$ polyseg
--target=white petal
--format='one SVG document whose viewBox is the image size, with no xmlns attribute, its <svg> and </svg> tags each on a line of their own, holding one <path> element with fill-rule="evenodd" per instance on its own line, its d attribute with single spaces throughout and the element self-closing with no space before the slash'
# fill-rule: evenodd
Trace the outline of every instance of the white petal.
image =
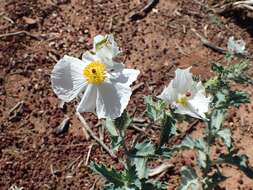
<svg viewBox="0 0 253 190">
<path fill-rule="evenodd" d="M 175 106 L 177 107 L 175 111 L 177 113 L 185 115 L 188 115 L 192 117 L 200 119 L 203 118 L 205 118 L 198 114 L 198 113 L 189 103 L 187 106 L 183 106 L 179 105 Z"/>
<path fill-rule="evenodd" d="M 131 93 L 132 95 L 131 89 L 130 87 L 119 84 L 105 83 L 99 86 L 98 87 L 98 92 L 96 109 L 98 118 L 108 118 L 115 119 L 121 116 L 122 113 L 126 107 L 130 99 Z"/>
<path fill-rule="evenodd" d="M 75 98 L 85 87 L 86 85 L 86 81 L 83 75 L 82 74 L 83 70 L 86 65 L 84 62 L 76 58 L 68 56 L 64 56 L 54 67 L 52 72 L 51 79 L 52 87 L 57 96 L 61 99 L 66 102 L 68 102 Z"/>
<path fill-rule="evenodd" d="M 191 89 L 189 89 L 189 93 L 190 92 L 192 97 L 196 95 L 197 93 L 201 93 L 205 94 L 205 90 L 204 86 L 203 86 L 201 81 L 197 82 L 193 81 Z"/>
<path fill-rule="evenodd" d="M 87 64 L 88 64 L 93 61 L 101 61 L 102 63 L 102 61 L 96 54 L 89 51 L 85 51 L 87 52 L 83 53 L 82 57 L 82 61 L 83 61 Z"/>
<path fill-rule="evenodd" d="M 193 81 L 192 77 L 192 73 L 190 73 L 190 71 L 191 67 L 190 67 L 186 69 L 178 69 L 175 71 L 176 75 L 174 80 L 173 78 L 173 88 L 177 89 L 178 93 L 184 94 L 187 90 L 191 88 Z"/>
<path fill-rule="evenodd" d="M 93 85 L 88 85 L 84 93 L 80 103 L 79 104 L 77 108 L 77 112 L 91 112 L 95 113 L 96 104 L 97 94 L 97 87 Z"/>
<path fill-rule="evenodd" d="M 124 69 L 120 72 L 111 72 L 111 81 L 118 83 L 122 83 L 127 86 L 130 86 L 133 82 L 137 80 L 137 78 L 140 73 L 140 71 L 135 69 Z"/>
<path fill-rule="evenodd" d="M 98 35 L 94 37 L 93 40 L 93 51 L 96 52 L 96 44 L 102 41 L 107 37 L 102 35 Z"/>
<path fill-rule="evenodd" d="M 175 89 L 173 87 L 172 82 L 172 80 L 169 84 L 158 97 L 159 98 L 165 101 L 170 104 L 174 103 L 176 101 L 177 97 L 177 93 Z"/>
<path fill-rule="evenodd" d="M 189 100 L 189 103 L 200 116 L 204 118 L 205 117 L 205 113 L 208 112 L 209 108 L 209 105 L 211 101 L 211 97 L 206 97 L 204 93 L 203 92 L 199 92 L 192 98 L 194 99 Z"/>
<path fill-rule="evenodd" d="M 117 55 L 121 52 L 117 44 L 114 39 L 113 35 L 109 35 L 101 36 L 103 35 L 99 35 L 94 38 L 93 47 L 93 51 L 97 53 L 101 53 L 101 54 L 106 56 L 110 59 L 111 59 Z M 101 42 L 106 39 L 106 41 L 102 46 L 100 49 L 96 49 L 96 44 L 100 43 Z"/>
</svg>

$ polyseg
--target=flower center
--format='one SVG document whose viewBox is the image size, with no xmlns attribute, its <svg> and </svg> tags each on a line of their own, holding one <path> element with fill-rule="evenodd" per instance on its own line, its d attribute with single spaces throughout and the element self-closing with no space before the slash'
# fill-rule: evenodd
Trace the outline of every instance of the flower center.
<svg viewBox="0 0 253 190">
<path fill-rule="evenodd" d="M 93 61 L 87 65 L 84 69 L 83 71 L 83 75 L 87 78 L 88 82 L 88 83 L 96 85 L 98 85 L 102 84 L 105 80 L 106 76 L 104 75 L 106 74 L 105 65 L 98 61 Z"/>
<path fill-rule="evenodd" d="M 186 96 L 182 96 L 178 98 L 177 97 L 176 103 L 179 104 L 184 107 L 187 106 L 188 102 L 188 100 Z"/>
</svg>

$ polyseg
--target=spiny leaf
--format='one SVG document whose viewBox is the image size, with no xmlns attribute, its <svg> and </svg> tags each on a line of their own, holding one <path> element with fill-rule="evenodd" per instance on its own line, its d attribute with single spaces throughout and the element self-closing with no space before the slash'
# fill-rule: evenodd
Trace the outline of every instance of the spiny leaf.
<svg viewBox="0 0 253 190">
<path fill-rule="evenodd" d="M 228 128 L 224 128 L 226 129 L 223 129 L 217 132 L 217 134 L 221 139 L 222 137 L 222 139 L 227 147 L 230 148 L 231 148 L 232 144 L 232 137 L 231 130 Z"/>
<path fill-rule="evenodd" d="M 225 114 L 225 110 L 221 109 L 217 110 L 217 109 L 213 111 L 211 117 L 210 123 L 211 129 L 214 133 L 215 132 L 221 129 L 221 128 L 223 124 Z"/>
<path fill-rule="evenodd" d="M 194 190 L 195 190 L 199 189 L 201 184 L 200 183 L 198 179 L 198 177 L 195 171 L 192 167 L 182 167 L 181 172 L 181 183 L 179 188 L 177 189 L 180 190 L 188 190 L 190 188 Z"/>
<path fill-rule="evenodd" d="M 156 103 L 153 101 L 152 97 L 148 96 L 147 95 L 144 99 L 146 106 L 146 110 L 148 117 L 155 121 L 156 122 L 160 120 L 164 117 L 164 110 L 163 110 L 166 106 L 165 102 L 161 100 L 157 100 L 159 101 Z"/>
<path fill-rule="evenodd" d="M 174 150 L 175 149 L 194 149 L 199 150 L 205 153 L 207 153 L 208 149 L 206 143 L 202 140 L 204 139 L 193 139 L 189 136 L 186 136 L 185 138 L 180 145 L 175 146 Z"/>
<path fill-rule="evenodd" d="M 130 126 L 132 122 L 132 120 L 126 111 L 124 111 L 120 117 L 115 119 L 114 123 L 117 129 L 122 130 L 124 130 Z"/>
<path fill-rule="evenodd" d="M 151 142 L 145 141 L 142 143 L 137 143 L 135 146 L 136 152 L 136 156 L 140 156 L 144 157 L 146 156 L 153 155 L 155 151 L 155 147 Z"/>
<path fill-rule="evenodd" d="M 155 151 L 155 146 L 151 143 L 147 141 L 144 141 L 146 142 L 136 144 L 134 148 L 134 152 L 135 152 L 132 159 L 133 159 L 133 162 L 136 168 L 137 174 L 140 179 L 149 177 L 148 176 L 149 169 L 147 166 L 147 160 L 148 160 L 147 156 L 149 156 L 154 155 Z"/>
<path fill-rule="evenodd" d="M 109 169 L 102 165 L 98 165 L 94 162 L 91 162 L 90 167 L 91 169 L 101 175 L 110 183 L 114 184 L 115 187 L 120 187 L 125 185 L 126 181 L 125 182 L 125 177 L 122 173 L 118 172 L 117 171 L 113 169 L 109 170 Z"/>
<path fill-rule="evenodd" d="M 253 168 L 249 165 L 249 161 L 247 156 L 246 155 L 234 154 L 234 152 L 230 152 L 229 154 L 222 154 L 218 159 L 216 162 L 219 163 L 226 163 L 237 166 L 240 170 L 244 172 L 249 178 L 253 179 Z"/>
<path fill-rule="evenodd" d="M 161 126 L 162 128 L 160 136 L 160 140 L 158 149 L 159 149 L 168 142 L 171 137 L 176 134 L 176 120 L 171 116 L 167 114 L 166 114 L 163 119 L 162 122 L 162 126 Z"/>
</svg>

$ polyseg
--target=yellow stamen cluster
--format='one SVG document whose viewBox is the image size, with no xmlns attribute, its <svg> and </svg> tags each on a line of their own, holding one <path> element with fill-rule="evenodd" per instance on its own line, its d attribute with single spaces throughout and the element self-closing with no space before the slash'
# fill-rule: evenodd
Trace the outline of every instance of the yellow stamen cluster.
<svg viewBox="0 0 253 190">
<path fill-rule="evenodd" d="M 176 100 L 176 103 L 182 105 L 183 107 L 187 106 L 188 102 L 188 100 L 186 96 L 183 96 L 179 98 Z"/>
<path fill-rule="evenodd" d="M 105 65 L 98 61 L 93 61 L 87 65 L 84 69 L 83 71 L 83 75 L 87 78 L 88 82 L 88 83 L 96 85 L 100 85 L 101 84 L 105 81 L 106 76 L 106 70 Z"/>
</svg>

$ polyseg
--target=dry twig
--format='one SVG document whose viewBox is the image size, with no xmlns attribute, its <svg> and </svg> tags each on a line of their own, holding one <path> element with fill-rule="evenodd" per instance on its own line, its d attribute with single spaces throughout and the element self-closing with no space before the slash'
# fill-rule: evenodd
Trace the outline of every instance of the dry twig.
<svg viewBox="0 0 253 190">
<path fill-rule="evenodd" d="M 11 36 L 20 35 L 24 34 L 33 38 L 37 40 L 41 40 L 42 39 L 38 36 L 32 34 L 26 31 L 20 31 L 16 32 L 3 34 L 0 34 L 0 38 L 8 37 Z"/>
<path fill-rule="evenodd" d="M 150 176 L 148 177 L 152 177 L 164 172 L 170 168 L 174 167 L 173 166 L 173 164 L 169 163 L 165 163 L 155 168 L 151 169 L 148 175 Z"/>
<path fill-rule="evenodd" d="M 191 29 L 198 38 L 200 38 L 201 41 L 204 46 L 205 44 L 205 46 L 210 48 L 215 51 L 223 54 L 226 54 L 227 51 L 224 49 L 215 45 L 209 41 L 204 37 L 199 34 L 199 33 L 193 28 Z"/>
<path fill-rule="evenodd" d="M 149 2 L 140 10 L 132 13 L 129 17 L 129 19 L 133 21 L 134 20 L 138 20 L 144 18 L 152 9 L 157 3 L 158 5 L 159 0 L 148 0 Z"/>
<path fill-rule="evenodd" d="M 89 133 L 92 138 L 100 144 L 109 155 L 113 158 L 117 158 L 117 157 L 113 152 L 108 146 L 104 144 L 104 142 L 99 139 L 93 132 L 89 127 L 87 123 L 80 113 L 78 111 L 76 114 L 79 119 L 83 125 L 82 125 L 85 130 Z"/>
<path fill-rule="evenodd" d="M 93 145 L 92 143 L 89 147 L 89 148 L 86 159 L 85 164 L 86 167 L 88 165 L 91 152 Z"/>
</svg>

